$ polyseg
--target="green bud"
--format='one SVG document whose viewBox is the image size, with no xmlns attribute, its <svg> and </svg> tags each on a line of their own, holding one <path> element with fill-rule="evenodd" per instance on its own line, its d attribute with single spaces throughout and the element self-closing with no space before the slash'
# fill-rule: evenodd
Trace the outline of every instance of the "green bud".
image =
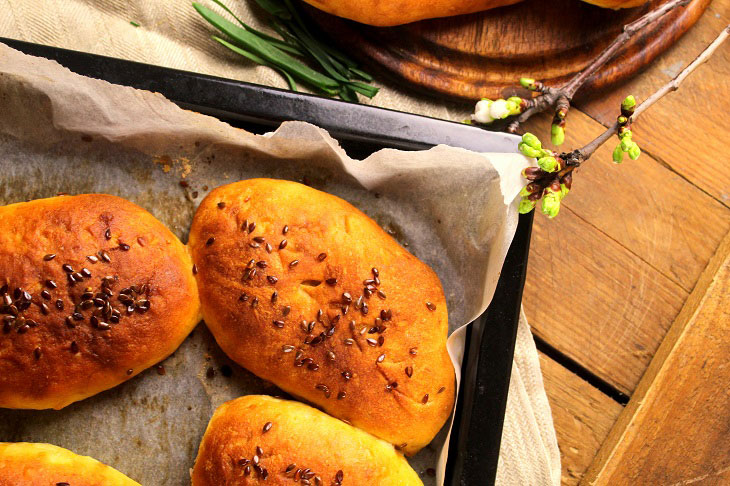
<svg viewBox="0 0 730 486">
<path fill-rule="evenodd" d="M 561 183 L 560 186 L 561 190 L 560 192 L 560 196 L 561 200 L 567 195 L 570 190 L 564 183 Z"/>
<path fill-rule="evenodd" d="M 628 149 L 628 154 L 631 160 L 636 160 L 640 157 L 641 151 L 638 145 L 634 142 L 632 146 Z"/>
<path fill-rule="evenodd" d="M 554 145 L 558 146 L 563 144 L 565 139 L 565 131 L 563 127 L 554 123 L 551 127 L 551 140 Z"/>
<path fill-rule="evenodd" d="M 631 146 L 636 143 L 632 141 L 630 136 L 626 137 L 622 137 L 621 140 L 620 145 L 621 149 L 625 152 L 628 152 L 631 147 Z"/>
<path fill-rule="evenodd" d="M 521 105 L 523 101 L 521 97 L 514 96 L 507 99 L 507 104 L 510 111 L 509 115 L 511 116 L 521 114 Z"/>
<path fill-rule="evenodd" d="M 632 131 L 629 129 L 622 127 L 622 128 L 619 133 L 619 137 L 623 139 L 624 138 L 631 138 L 633 135 Z"/>
<path fill-rule="evenodd" d="M 535 148 L 536 149 L 540 149 L 542 148 L 540 140 L 533 134 L 529 132 L 526 132 L 522 137 L 522 141 L 531 147 Z"/>
<path fill-rule="evenodd" d="M 621 105 L 622 110 L 627 111 L 632 111 L 633 109 L 636 105 L 636 101 L 633 95 L 628 95 L 623 101 Z"/>
<path fill-rule="evenodd" d="M 617 119 L 618 123 L 621 124 L 625 124 L 628 120 L 629 119 L 624 116 L 619 116 Z"/>
<path fill-rule="evenodd" d="M 506 101 L 506 105 L 508 112 L 508 116 L 516 115 L 521 113 L 520 106 L 520 104 L 514 102 L 509 99 Z"/>
<path fill-rule="evenodd" d="M 528 213 L 534 209 L 536 205 L 536 201 L 532 201 L 530 200 L 525 197 L 523 197 L 520 202 L 519 206 L 518 211 L 521 214 L 526 214 Z"/>
<path fill-rule="evenodd" d="M 613 153 L 613 162 L 617 164 L 621 163 L 623 159 L 624 153 L 622 149 L 622 145 L 618 144 L 614 150 Z"/>
<path fill-rule="evenodd" d="M 532 78 L 521 77 L 519 81 L 520 85 L 524 88 L 529 89 L 533 89 L 534 87 L 535 80 Z"/>
<path fill-rule="evenodd" d="M 541 206 L 543 214 L 547 216 L 552 219 L 558 214 L 560 207 L 560 193 L 553 192 L 549 189 L 546 194 L 543 196 Z"/>
<path fill-rule="evenodd" d="M 555 157 L 549 156 L 543 157 L 538 159 L 538 166 L 546 172 L 556 172 L 558 169 L 558 163 Z"/>
<path fill-rule="evenodd" d="M 517 146 L 521 153 L 528 157 L 537 158 L 542 157 L 542 151 L 534 148 L 530 146 L 523 142 L 522 142 Z"/>
</svg>

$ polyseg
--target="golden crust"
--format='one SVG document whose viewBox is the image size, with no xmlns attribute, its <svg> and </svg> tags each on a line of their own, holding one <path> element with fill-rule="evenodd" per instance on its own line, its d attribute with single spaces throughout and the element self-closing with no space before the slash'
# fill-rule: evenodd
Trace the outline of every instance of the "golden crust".
<svg viewBox="0 0 730 486">
<path fill-rule="evenodd" d="M 303 0 L 319 9 L 334 15 L 366 24 L 384 27 L 405 24 L 425 19 L 445 17 L 472 13 L 517 3 L 522 0 L 431 0 L 427 2 L 422 0 Z M 583 0 L 589 3 L 602 7 L 615 9 L 635 7 L 644 4 L 648 0 Z"/>
<path fill-rule="evenodd" d="M 72 486 L 94 486 L 103 485 L 126 486 L 140 486 L 138 483 L 112 468 L 90 457 L 78 455 L 68 450 L 50 444 L 34 443 L 0 443 L 0 486 L 52 486 L 66 483 Z"/>
<path fill-rule="evenodd" d="M 117 385 L 171 354 L 199 321 L 200 313 L 195 279 L 192 275 L 192 263 L 186 248 L 167 228 L 149 213 L 131 202 L 109 195 L 90 194 L 71 197 L 56 197 L 0 207 L 0 294 L 7 283 L 7 291 L 0 298 L 12 300 L 22 319 L 13 319 L 9 305 L 0 306 L 0 364 L 0 407 L 41 409 L 62 407 Z M 93 289 L 95 299 L 105 286 L 113 291 L 106 312 L 97 317 L 101 325 L 92 319 L 92 313 L 99 313 L 98 300 L 88 309 L 81 302 L 87 286 Z M 141 293 L 134 298 L 139 308 L 129 315 L 120 297 L 120 291 L 135 285 Z M 64 268 L 67 263 L 76 272 L 91 272 L 72 284 Z M 25 299 L 17 287 L 30 294 L 30 305 L 23 310 Z M 80 320 L 66 319 L 79 306 Z M 109 317 L 110 308 L 121 312 L 118 319 Z M 101 282 L 106 276 L 114 277 L 107 286 Z M 62 301 L 63 311 L 55 305 L 58 299 Z M 103 249 L 110 262 L 99 256 Z M 149 311 L 144 312 L 145 300 L 149 301 Z M 99 258 L 95 264 L 88 257 Z"/>
<path fill-rule="evenodd" d="M 299 480 L 303 471 L 312 485 L 319 484 L 326 486 L 341 484 L 347 485 L 422 486 L 420 478 L 393 446 L 304 404 L 262 396 L 251 395 L 225 403 L 216 410 L 203 437 L 192 475 L 192 486 L 206 486 L 254 484 L 291 485 L 295 478 Z M 258 468 L 253 465 L 256 459 Z"/>
<path fill-rule="evenodd" d="M 605 8 L 618 9 L 627 8 L 631 8 L 639 6 L 645 4 L 648 0 L 582 0 L 590 4 Z"/>
<path fill-rule="evenodd" d="M 279 387 L 376 436 L 401 447 L 410 455 L 429 443 L 447 419 L 454 401 L 454 371 L 445 346 L 448 328 L 446 303 L 439 280 L 431 269 L 401 247 L 372 220 L 342 199 L 296 183 L 266 179 L 254 179 L 226 185 L 211 192 L 198 208 L 192 226 L 189 245 L 198 270 L 198 282 L 204 318 L 222 349 L 236 362 Z M 371 268 L 378 268 L 379 283 L 370 283 L 377 291 L 364 301 L 368 310 L 356 308 L 364 291 L 365 281 L 375 279 Z M 245 269 L 251 259 L 257 262 L 250 271 Z M 346 291 L 352 300 L 347 306 Z M 381 321 L 382 313 L 391 320 Z"/>
<path fill-rule="evenodd" d="M 338 16 L 375 26 L 391 26 L 404 24 L 425 19 L 452 16 L 471 13 L 517 3 L 522 0 L 431 0 L 427 2 L 422 0 L 304 0 L 308 3 L 317 8 Z"/>
</svg>

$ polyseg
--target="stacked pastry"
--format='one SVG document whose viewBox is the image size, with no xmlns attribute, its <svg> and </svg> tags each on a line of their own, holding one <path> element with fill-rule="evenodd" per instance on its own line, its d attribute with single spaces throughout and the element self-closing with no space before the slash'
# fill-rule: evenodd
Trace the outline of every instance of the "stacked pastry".
<svg viewBox="0 0 730 486">
<path fill-rule="evenodd" d="M 157 219 L 131 203 L 105 194 L 55 198 L 0 207 L 0 227 L 15 231 L 0 231 L 0 317 L 4 326 L 0 339 L 0 406 L 16 408 L 59 408 L 116 385 L 172 353 L 199 320 L 199 309 L 221 348 L 240 365 L 326 413 L 299 403 L 260 396 L 244 397 L 220 406 L 211 420 L 200 447 L 193 474 L 193 485 L 278 483 L 416 485 L 422 482 L 404 459 L 429 443 L 448 418 L 454 401 L 454 372 L 445 346 L 448 322 L 444 295 L 436 273 L 394 242 L 375 222 L 343 200 L 294 182 L 258 179 L 231 184 L 212 191 L 195 212 L 188 251 Z M 100 468 L 99 463 L 55 462 L 42 446 L 0 447 L 0 464 L 21 464 L 23 456 L 37 468 L 46 461 L 51 475 L 64 468 Z M 11 484 L 35 484 L 19 480 Z"/>
</svg>

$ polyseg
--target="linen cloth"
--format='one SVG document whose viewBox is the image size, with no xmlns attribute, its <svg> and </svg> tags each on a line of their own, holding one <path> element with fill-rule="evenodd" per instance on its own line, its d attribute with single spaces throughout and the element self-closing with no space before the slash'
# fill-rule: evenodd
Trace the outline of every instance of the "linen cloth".
<svg viewBox="0 0 730 486">
<path fill-rule="evenodd" d="M 190 1 L 184 0 L 0 0 L 0 36 L 131 60 L 282 88 L 288 87 L 282 77 L 271 69 L 254 65 L 209 39 L 213 29 L 193 10 Z M 497 474 L 497 485 L 556 485 L 560 483 L 560 457 L 550 409 L 543 383 L 536 349 L 524 312 L 520 318 Z M 460 120 L 467 118 L 472 106 L 430 99 L 408 92 L 407 87 L 377 83 L 382 89 L 373 100 L 361 99 L 368 104 L 445 119 Z M 249 0 L 228 0 L 227 4 L 247 23 L 267 31 L 266 15 Z M 131 21 L 141 24 L 136 28 Z"/>
</svg>

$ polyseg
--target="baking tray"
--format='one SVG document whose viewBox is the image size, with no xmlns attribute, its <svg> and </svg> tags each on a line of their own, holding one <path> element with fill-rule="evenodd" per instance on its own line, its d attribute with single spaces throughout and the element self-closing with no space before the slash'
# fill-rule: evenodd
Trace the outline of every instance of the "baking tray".
<svg viewBox="0 0 730 486">
<path fill-rule="evenodd" d="M 160 93 L 184 108 L 214 116 L 233 125 L 255 133 L 269 132 L 285 120 L 306 121 L 328 130 L 352 158 L 363 158 L 380 149 L 423 150 L 438 144 L 445 144 L 482 152 L 515 152 L 518 139 L 515 135 L 485 131 L 467 125 L 311 95 L 301 94 L 258 85 L 19 41 L 0 37 L 0 41 L 27 54 L 53 59 L 78 74 Z M 533 214 L 521 215 L 514 239 L 507 254 L 492 302 L 486 311 L 475 321 L 467 332 L 461 386 L 451 439 L 446 474 L 446 483 L 452 486 L 493 484 L 495 479 L 506 403 L 528 255 Z"/>
</svg>

